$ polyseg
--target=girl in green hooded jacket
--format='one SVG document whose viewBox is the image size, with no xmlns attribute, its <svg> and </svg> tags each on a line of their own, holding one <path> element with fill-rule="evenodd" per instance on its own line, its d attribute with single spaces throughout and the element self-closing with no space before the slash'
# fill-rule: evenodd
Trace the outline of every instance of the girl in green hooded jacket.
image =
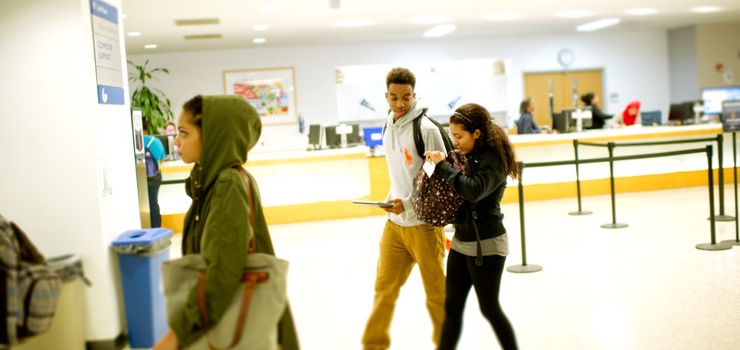
<svg viewBox="0 0 740 350">
<path fill-rule="evenodd" d="M 208 263 L 205 286 L 208 309 L 209 325 L 215 325 L 225 312 L 238 287 L 248 252 L 250 239 L 254 236 L 254 251 L 275 255 L 262 207 L 256 181 L 249 175 L 250 186 L 254 200 L 254 207 L 250 209 L 245 182 L 242 176 L 234 167 L 242 166 L 246 162 L 248 151 L 255 145 L 261 134 L 261 120 L 257 112 L 243 97 L 235 95 L 209 96 L 198 95 L 184 104 L 182 112 L 178 117 L 178 133 L 174 141 L 183 162 L 194 165 L 186 184 L 186 192 L 193 200 L 185 218 L 182 243 L 182 254 L 201 254 Z M 186 305 L 177 316 L 169 320 L 170 329 L 155 346 L 154 350 L 178 349 L 190 345 L 205 334 L 200 319 L 195 293 L 192 293 Z M 278 342 L 283 350 L 299 350 L 298 341 L 289 307 L 287 306 L 279 325 Z M 249 212 L 254 211 L 254 228 L 249 225 Z"/>
</svg>

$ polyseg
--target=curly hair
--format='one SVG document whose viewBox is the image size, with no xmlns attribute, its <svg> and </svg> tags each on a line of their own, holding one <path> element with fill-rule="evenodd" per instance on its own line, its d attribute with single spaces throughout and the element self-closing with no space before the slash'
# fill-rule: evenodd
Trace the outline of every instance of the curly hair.
<svg viewBox="0 0 740 350">
<path fill-rule="evenodd" d="M 399 84 L 403 85 L 407 84 L 411 85 L 413 91 L 415 84 L 416 80 L 414 74 L 406 68 L 397 67 L 392 69 L 388 74 L 386 78 L 386 86 L 388 89 L 391 84 Z"/>
<path fill-rule="evenodd" d="M 519 177 L 520 171 L 513 145 L 511 143 L 505 131 L 491 119 L 489 112 L 482 106 L 472 103 L 468 103 L 457 108 L 454 114 L 450 117 L 449 122 L 460 125 L 465 130 L 473 134 L 476 130 L 480 130 L 481 136 L 475 142 L 475 148 L 480 148 L 487 147 L 498 153 L 503 161 L 504 169 L 505 173 L 515 179 Z"/>
<path fill-rule="evenodd" d="M 191 113 L 190 122 L 197 127 L 202 129 L 202 113 L 203 99 L 201 95 L 196 95 L 196 96 L 187 101 L 183 106 L 183 109 Z"/>
</svg>

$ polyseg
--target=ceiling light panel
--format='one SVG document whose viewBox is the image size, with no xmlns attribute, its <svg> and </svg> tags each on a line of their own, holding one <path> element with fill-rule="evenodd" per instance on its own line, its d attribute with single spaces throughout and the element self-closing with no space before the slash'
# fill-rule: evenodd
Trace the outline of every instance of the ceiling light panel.
<svg viewBox="0 0 740 350">
<path fill-rule="evenodd" d="M 621 20 L 618 18 L 605 18 L 607 19 L 602 19 L 594 21 L 577 26 L 577 31 L 583 32 L 590 31 L 594 31 L 598 30 L 618 24 Z"/>
</svg>

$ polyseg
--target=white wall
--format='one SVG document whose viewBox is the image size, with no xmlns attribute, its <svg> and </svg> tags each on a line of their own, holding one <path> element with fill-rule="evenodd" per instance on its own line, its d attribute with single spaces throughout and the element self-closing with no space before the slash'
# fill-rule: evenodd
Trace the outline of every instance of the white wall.
<svg viewBox="0 0 740 350">
<path fill-rule="evenodd" d="M 0 2 L 0 52 L 3 58 L 0 68 L 0 95 L 3 101 L 3 115 L 0 120 L 0 214 L 19 225 L 46 257 L 72 253 L 81 253 L 86 274 L 94 285 L 85 289 L 86 336 L 88 340 L 112 340 L 123 330 L 123 317 L 118 289 L 117 258 L 110 248 L 111 243 L 122 231 L 140 227 L 129 110 L 129 105 L 97 105 L 96 79 L 89 0 L 27 0 Z M 113 195 L 106 197 L 101 196 L 103 168 L 107 168 Z M 120 8 L 120 0 L 108 0 L 107 2 Z"/>
<path fill-rule="evenodd" d="M 697 61 L 697 57 L 696 26 L 690 26 L 669 31 L 669 67 L 671 82 L 671 102 L 678 103 L 697 99 L 698 82 Z"/>
<path fill-rule="evenodd" d="M 158 85 L 171 99 L 175 114 L 179 113 L 181 105 L 195 94 L 224 94 L 222 71 L 229 70 L 295 66 L 298 111 L 303 114 L 307 124 L 336 123 L 338 119 L 334 68 L 340 66 L 370 64 L 403 64 L 408 62 L 486 58 L 512 59 L 513 78 L 509 85 L 509 111 L 512 116 L 517 116 L 519 102 L 523 96 L 523 72 L 562 71 L 555 57 L 561 48 L 569 48 L 576 54 L 572 70 L 597 68 L 604 69 L 604 96 L 601 107 L 610 113 L 619 112 L 630 100 L 641 100 L 645 110 L 661 109 L 666 116 L 669 105 L 668 49 L 666 31 L 651 31 L 628 32 L 580 33 L 566 36 L 500 37 L 428 40 L 400 42 L 287 47 L 138 55 L 133 55 L 128 58 L 140 65 L 148 58 L 152 67 L 163 67 L 169 69 L 171 74 L 163 77 Z M 299 134 L 297 125 L 266 127 L 256 152 L 290 149 L 301 149 L 307 147 L 307 136 Z M 619 97 L 613 101 L 606 97 L 612 94 Z M 378 76 L 379 80 L 384 81 L 385 76 Z"/>
<path fill-rule="evenodd" d="M 740 85 L 740 22 L 736 23 L 696 25 L 696 44 L 698 87 L 696 94 L 700 94 L 700 88 L 736 85 Z M 732 72 L 732 80 L 725 80 L 723 73 L 728 71 Z M 723 66 L 722 70 L 717 69 L 718 64 Z"/>
</svg>

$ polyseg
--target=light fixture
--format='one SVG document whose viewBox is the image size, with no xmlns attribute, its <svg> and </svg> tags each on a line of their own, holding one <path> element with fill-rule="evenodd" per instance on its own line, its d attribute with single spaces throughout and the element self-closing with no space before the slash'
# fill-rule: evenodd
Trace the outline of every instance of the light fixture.
<svg viewBox="0 0 740 350">
<path fill-rule="evenodd" d="M 578 18 L 590 16 L 592 14 L 590 11 L 584 10 L 565 10 L 567 11 L 562 11 L 557 13 L 557 16 L 564 18 Z"/>
<path fill-rule="evenodd" d="M 260 25 L 254 25 L 253 27 L 253 31 L 264 31 L 268 29 L 268 25 L 262 24 L 258 24 Z"/>
<path fill-rule="evenodd" d="M 586 31 L 594 31 L 618 24 L 621 20 L 618 18 L 606 18 L 591 22 L 580 25 L 576 27 L 577 31 L 583 32 Z"/>
<path fill-rule="evenodd" d="M 522 14 L 521 13 L 513 12 L 499 12 L 497 13 L 491 13 L 484 16 L 485 20 L 496 21 L 505 21 L 514 20 L 522 18 Z"/>
<path fill-rule="evenodd" d="M 414 1 L 405 1 L 401 2 L 400 6 L 404 8 L 413 8 L 417 6 L 417 3 Z"/>
<path fill-rule="evenodd" d="M 155 44 L 148 44 L 143 47 L 146 49 L 153 49 L 157 48 L 157 45 Z"/>
<path fill-rule="evenodd" d="M 411 18 L 410 22 L 412 23 L 419 24 L 434 24 L 443 23 L 448 21 L 448 16 L 440 15 L 427 15 L 425 16 L 418 16 Z"/>
<path fill-rule="evenodd" d="M 721 8 L 720 7 L 712 6 L 701 6 L 699 7 L 695 7 L 691 9 L 692 12 L 701 13 L 706 13 L 717 12 L 721 10 Z"/>
<path fill-rule="evenodd" d="M 253 43 L 257 44 L 261 44 L 266 42 L 266 39 L 264 38 L 254 38 L 253 41 Z"/>
<path fill-rule="evenodd" d="M 444 24 L 435 26 L 428 30 L 423 33 L 423 37 L 428 38 L 435 38 L 444 36 L 456 30 L 456 25 L 452 24 Z"/>
<path fill-rule="evenodd" d="M 626 14 L 640 16 L 653 14 L 657 13 L 657 10 L 653 8 L 633 8 L 635 9 L 630 9 L 625 11 Z"/>
<path fill-rule="evenodd" d="M 371 25 L 374 21 L 367 19 L 346 19 L 344 20 L 340 20 L 333 22 L 333 25 L 339 27 L 358 27 Z"/>
<path fill-rule="evenodd" d="M 137 37 L 142 35 L 142 33 L 140 32 L 131 31 L 133 32 L 128 32 L 127 35 L 131 37 Z"/>
</svg>

